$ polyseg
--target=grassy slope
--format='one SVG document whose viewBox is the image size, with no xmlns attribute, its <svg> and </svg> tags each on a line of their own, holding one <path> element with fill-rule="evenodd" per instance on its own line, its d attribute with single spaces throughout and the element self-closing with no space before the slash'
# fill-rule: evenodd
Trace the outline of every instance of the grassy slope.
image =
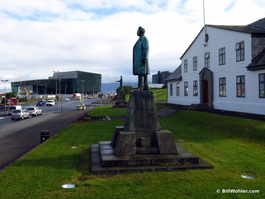
<svg viewBox="0 0 265 199">
<path fill-rule="evenodd" d="M 182 111 L 160 119 L 162 127 L 173 132 L 176 140 L 182 139 L 186 141 L 178 144 L 214 165 L 216 169 L 206 170 L 195 170 L 168 172 L 157 172 L 141 173 L 107 176 L 95 176 L 90 174 L 89 146 L 105 140 L 111 140 L 115 125 L 123 125 L 123 120 L 103 121 L 88 123 L 75 123 L 55 136 L 13 165 L 0 173 L 0 198 L 149 198 L 231 198 L 264 198 L 265 184 L 264 177 L 265 173 L 264 134 L 265 126 L 264 122 L 248 120 L 190 111 Z M 216 193 L 216 189 L 258 189 L 263 193 L 257 194 L 226 194 Z M 63 183 L 74 183 L 77 187 L 67 190 L 60 187 Z M 78 159 L 82 156 L 84 162 L 88 162 L 87 166 L 83 167 L 78 166 Z M 246 180 L 239 176 L 243 174 L 253 175 L 256 179 Z M 71 146 L 78 146 L 73 150 Z"/>
<path fill-rule="evenodd" d="M 123 108 L 113 108 L 113 105 L 108 105 L 104 106 L 100 106 L 96 108 L 91 110 L 89 113 L 91 116 L 105 116 L 122 115 L 126 115 L 126 113 L 127 109 Z"/>
<path fill-rule="evenodd" d="M 166 101 L 167 99 L 167 89 L 159 89 L 157 90 L 153 90 L 154 94 L 155 97 L 157 102 L 162 101 Z"/>
</svg>

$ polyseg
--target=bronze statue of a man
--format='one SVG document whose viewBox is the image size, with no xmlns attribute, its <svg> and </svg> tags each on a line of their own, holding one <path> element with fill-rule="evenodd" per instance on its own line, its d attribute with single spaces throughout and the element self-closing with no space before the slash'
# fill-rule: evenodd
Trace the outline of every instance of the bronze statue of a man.
<svg viewBox="0 0 265 199">
<path fill-rule="evenodd" d="M 123 86 L 123 80 L 122 76 L 120 76 L 120 80 L 116 81 L 117 82 L 121 83 L 120 84 L 121 89 Z"/>
<path fill-rule="evenodd" d="M 141 27 L 139 27 L 137 33 L 137 34 L 139 37 L 133 48 L 133 75 L 138 75 L 138 89 L 141 90 L 148 90 L 149 88 L 148 79 L 147 77 L 150 72 L 148 61 L 149 50 L 149 46 L 148 39 L 145 37 L 144 32 L 145 34 L 145 29 Z"/>
</svg>

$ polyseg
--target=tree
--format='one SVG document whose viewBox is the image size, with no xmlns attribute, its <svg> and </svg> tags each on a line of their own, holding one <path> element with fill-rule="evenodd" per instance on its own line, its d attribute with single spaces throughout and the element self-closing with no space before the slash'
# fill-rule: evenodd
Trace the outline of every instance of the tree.
<svg viewBox="0 0 265 199">
<path fill-rule="evenodd" d="M 16 97 L 16 95 L 14 93 L 10 92 L 8 93 L 6 93 L 6 98 Z"/>
<path fill-rule="evenodd" d="M 133 90 L 133 87 L 131 86 L 126 85 L 121 88 L 122 87 L 118 87 L 116 90 L 117 93 L 122 90 L 122 92 L 123 90 L 125 94 L 130 94 L 131 90 Z"/>
</svg>

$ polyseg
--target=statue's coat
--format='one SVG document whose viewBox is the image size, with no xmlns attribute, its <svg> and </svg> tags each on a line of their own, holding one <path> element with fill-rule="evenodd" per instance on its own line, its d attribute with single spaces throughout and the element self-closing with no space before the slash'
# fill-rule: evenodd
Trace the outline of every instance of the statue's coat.
<svg viewBox="0 0 265 199">
<path fill-rule="evenodd" d="M 148 39 L 143 35 L 144 36 L 139 37 L 138 41 L 135 44 L 133 48 L 133 75 L 146 75 L 150 74 L 150 71 L 148 62 L 149 50 L 149 46 Z"/>
</svg>

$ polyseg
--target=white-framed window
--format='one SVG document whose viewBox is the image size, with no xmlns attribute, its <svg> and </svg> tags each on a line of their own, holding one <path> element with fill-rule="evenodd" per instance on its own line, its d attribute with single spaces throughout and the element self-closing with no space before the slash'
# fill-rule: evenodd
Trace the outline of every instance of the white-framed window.
<svg viewBox="0 0 265 199">
<path fill-rule="evenodd" d="M 199 81 L 195 80 L 193 82 L 193 96 L 198 96 L 198 82 Z"/>
<path fill-rule="evenodd" d="M 221 48 L 220 50 L 219 48 L 219 65 L 225 65 L 226 63 L 226 57 L 225 48 Z"/>
<path fill-rule="evenodd" d="M 236 43 L 236 48 L 235 46 L 236 52 L 236 60 L 237 62 L 244 61 L 245 59 L 245 50 L 244 41 Z"/>
<path fill-rule="evenodd" d="M 206 68 L 210 68 L 210 53 L 208 52 L 204 54 L 204 65 Z"/>
<path fill-rule="evenodd" d="M 188 82 L 184 82 L 184 96 L 188 96 Z"/>
<path fill-rule="evenodd" d="M 222 97 L 226 97 L 226 78 L 224 77 L 220 78 L 219 79 L 219 96 Z"/>
<path fill-rule="evenodd" d="M 245 76 L 243 75 L 241 76 L 237 76 L 236 79 L 236 89 L 237 89 L 236 91 L 237 97 L 245 97 Z"/>
<path fill-rule="evenodd" d="M 176 96 L 180 96 L 180 85 L 178 81 L 176 84 Z"/>
<path fill-rule="evenodd" d="M 259 74 L 259 98 L 265 98 L 265 73 L 261 73 L 263 74 Z"/>
<path fill-rule="evenodd" d="M 173 85 L 174 84 L 170 83 L 170 96 L 173 96 Z"/>
<path fill-rule="evenodd" d="M 184 60 L 184 73 L 187 73 L 188 71 L 188 60 L 186 60 L 188 59 Z"/>
<path fill-rule="evenodd" d="M 193 71 L 197 71 L 198 65 L 198 60 L 196 55 L 194 58 L 193 56 Z"/>
</svg>

